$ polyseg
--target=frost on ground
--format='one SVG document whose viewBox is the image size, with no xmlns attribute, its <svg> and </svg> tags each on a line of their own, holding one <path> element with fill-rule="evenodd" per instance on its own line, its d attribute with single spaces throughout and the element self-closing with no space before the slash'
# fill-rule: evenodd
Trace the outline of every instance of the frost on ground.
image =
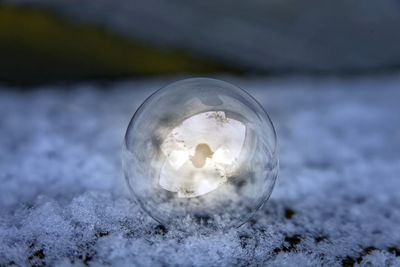
<svg viewBox="0 0 400 267">
<path fill-rule="evenodd" d="M 400 266 L 400 75 L 386 77 L 339 79 L 328 78 L 244 79 L 225 79 L 250 91 L 266 108 L 275 123 L 280 140 L 281 170 L 271 198 L 250 222 L 240 228 L 222 232 L 208 230 L 184 233 L 178 231 L 169 225 L 160 225 L 144 214 L 136 204 L 130 200 L 122 175 L 120 154 L 123 135 L 131 116 L 140 103 L 157 88 L 169 82 L 165 80 L 145 80 L 104 84 L 78 84 L 54 88 L 50 86 L 30 91 L 19 91 L 3 86 L 0 95 L 0 266 L 43 265 L 74 266 L 94 265 L 135 266 L 195 265 L 203 266 L 260 265 L 283 266 L 347 266 L 371 264 L 377 266 Z"/>
</svg>

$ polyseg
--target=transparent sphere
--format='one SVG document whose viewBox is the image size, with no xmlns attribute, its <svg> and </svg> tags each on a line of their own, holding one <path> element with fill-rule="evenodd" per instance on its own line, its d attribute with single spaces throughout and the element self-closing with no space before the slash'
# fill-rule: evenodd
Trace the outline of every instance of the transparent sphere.
<svg viewBox="0 0 400 267">
<path fill-rule="evenodd" d="M 258 102 L 242 89 L 223 81 L 205 78 L 194 78 L 175 82 L 159 90 L 148 98 L 135 113 L 126 132 L 123 153 L 124 172 L 129 187 L 134 197 L 148 214 L 160 223 L 184 229 L 191 225 L 205 225 L 221 229 L 240 226 L 248 220 L 255 211 L 261 207 L 271 194 L 278 173 L 277 137 L 271 120 Z"/>
</svg>

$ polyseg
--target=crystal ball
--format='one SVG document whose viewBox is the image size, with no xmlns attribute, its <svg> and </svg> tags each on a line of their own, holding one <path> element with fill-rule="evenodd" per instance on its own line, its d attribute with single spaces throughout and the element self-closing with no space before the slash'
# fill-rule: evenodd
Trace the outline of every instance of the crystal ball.
<svg viewBox="0 0 400 267">
<path fill-rule="evenodd" d="M 123 165 L 127 183 L 134 198 L 147 213 L 157 221 L 167 226 L 175 226 L 180 229 L 186 229 L 192 225 L 207 226 L 220 229 L 238 227 L 250 219 L 269 197 L 274 186 L 278 170 L 277 136 L 271 120 L 260 104 L 245 91 L 224 81 L 206 78 L 192 78 L 175 82 L 160 89 L 146 99 L 133 116 L 126 131 L 123 149 Z"/>
</svg>

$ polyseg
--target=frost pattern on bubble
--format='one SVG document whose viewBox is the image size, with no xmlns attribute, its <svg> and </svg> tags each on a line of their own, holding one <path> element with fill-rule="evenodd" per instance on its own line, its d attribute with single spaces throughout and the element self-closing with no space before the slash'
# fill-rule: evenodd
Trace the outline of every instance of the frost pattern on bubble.
<svg viewBox="0 0 400 267">
<path fill-rule="evenodd" d="M 169 191 L 178 193 L 178 197 L 194 197 L 206 194 L 216 189 L 234 175 L 236 171 L 238 163 L 238 159 L 241 154 L 244 143 L 246 131 L 245 125 L 239 121 L 226 117 L 225 112 L 221 111 L 213 111 L 198 114 L 184 120 L 182 124 L 173 129 L 167 136 L 161 145 L 161 149 L 167 159 L 162 168 L 160 174 L 160 186 Z"/>
<path fill-rule="evenodd" d="M 239 226 L 247 221 L 251 216 L 268 199 L 274 185 L 278 168 L 277 142 L 274 128 L 268 116 L 259 103 L 242 90 L 228 83 L 214 79 L 196 78 L 175 82 L 161 89 L 146 100 L 133 117 L 126 132 L 123 156 L 125 175 L 133 196 L 152 217 L 163 224 L 175 225 L 185 230 L 184 222 L 195 224 L 207 224 L 207 227 L 224 228 Z"/>
</svg>

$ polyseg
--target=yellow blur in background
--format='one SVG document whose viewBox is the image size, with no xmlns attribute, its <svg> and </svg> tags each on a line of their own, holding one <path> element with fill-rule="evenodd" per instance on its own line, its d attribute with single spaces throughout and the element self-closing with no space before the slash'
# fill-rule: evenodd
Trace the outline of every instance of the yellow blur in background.
<svg viewBox="0 0 400 267">
<path fill-rule="evenodd" d="M 154 48 L 138 42 L 107 32 L 96 26 L 68 22 L 48 12 L 28 8 L 8 7 L 0 7 L 0 80 L 19 83 L 44 82 L 59 80 L 71 80 L 97 78 L 104 79 L 143 75 L 166 74 L 172 74 L 186 72 L 193 72 L 200 73 L 224 70 L 224 66 L 187 55 L 185 53 Z"/>
</svg>

